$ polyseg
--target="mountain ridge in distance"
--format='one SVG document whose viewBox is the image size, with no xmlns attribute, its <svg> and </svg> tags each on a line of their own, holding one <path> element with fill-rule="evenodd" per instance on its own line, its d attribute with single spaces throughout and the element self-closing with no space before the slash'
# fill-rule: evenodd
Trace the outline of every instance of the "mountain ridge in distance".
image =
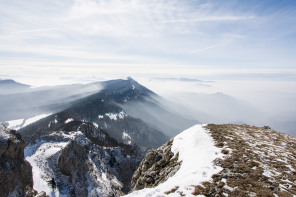
<svg viewBox="0 0 296 197">
<path fill-rule="evenodd" d="M 12 94 L 16 93 L 29 91 L 31 87 L 30 85 L 25 85 L 27 84 L 20 83 L 12 79 L 0 79 L 0 95 L 4 94 Z"/>
<path fill-rule="evenodd" d="M 101 83 L 104 88 L 98 92 L 71 102 L 68 108 L 48 116 L 21 129 L 19 131 L 29 144 L 25 152 L 29 153 L 27 157 L 31 163 L 34 169 L 44 174 L 46 169 L 51 172 L 51 175 L 44 175 L 45 179 L 41 178 L 41 183 L 53 176 L 58 183 L 60 194 L 66 194 L 71 193 L 82 196 L 91 194 L 96 195 L 115 195 L 119 191 L 125 192 L 129 191 L 131 177 L 139 163 L 149 149 L 158 147 L 169 139 L 160 131 L 148 125 L 142 120 L 131 116 L 124 111 L 118 104 L 131 101 L 144 100 L 154 93 L 139 84 L 131 79 L 126 80 L 114 80 Z M 113 180 L 119 184 L 102 185 L 104 193 L 100 193 L 97 189 L 99 182 L 92 179 L 94 171 L 90 169 L 102 169 L 98 166 L 104 166 L 106 176 Z M 43 154 L 39 155 L 39 151 L 46 151 L 45 146 L 54 151 L 55 143 L 60 149 L 54 155 L 47 157 Z M 82 181 L 76 177 L 75 173 L 80 173 L 83 178 L 87 181 L 91 191 L 87 191 Z M 74 168 L 66 164 L 69 157 L 74 163 Z M 76 150 L 77 154 L 72 154 L 69 150 L 69 146 Z M 84 158 L 82 163 L 75 161 L 80 157 Z M 65 175 L 70 176 L 71 180 L 66 182 Z M 41 191 L 41 185 L 36 186 L 37 191 Z M 58 155 L 63 158 L 61 161 L 56 159 Z M 110 187 L 115 187 L 118 189 L 107 189 Z M 92 167 L 85 163 L 92 163 Z M 105 176 L 102 174 L 100 180 Z M 42 164 L 46 161 L 49 164 Z"/>
</svg>

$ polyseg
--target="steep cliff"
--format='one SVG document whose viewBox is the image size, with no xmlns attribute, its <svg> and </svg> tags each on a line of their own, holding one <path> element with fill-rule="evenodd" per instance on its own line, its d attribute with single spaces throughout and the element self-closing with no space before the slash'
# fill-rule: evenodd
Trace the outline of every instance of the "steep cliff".
<svg viewBox="0 0 296 197">
<path fill-rule="evenodd" d="M 139 167 L 134 174 L 132 180 L 132 191 L 138 190 L 147 187 L 154 187 L 166 181 L 170 177 L 174 175 L 179 169 L 181 164 L 178 160 L 178 154 L 174 155 L 171 150 L 173 142 L 173 138 L 171 140 L 157 149 L 152 149 L 148 152 L 146 156 L 142 161 Z"/>
<path fill-rule="evenodd" d="M 23 138 L 16 131 L 8 129 L 2 125 L 0 125 L 0 196 L 24 196 L 26 191 L 26 187 L 31 188 L 33 187 L 32 168 L 28 162 L 24 158 L 24 149 L 26 144 Z"/>
</svg>

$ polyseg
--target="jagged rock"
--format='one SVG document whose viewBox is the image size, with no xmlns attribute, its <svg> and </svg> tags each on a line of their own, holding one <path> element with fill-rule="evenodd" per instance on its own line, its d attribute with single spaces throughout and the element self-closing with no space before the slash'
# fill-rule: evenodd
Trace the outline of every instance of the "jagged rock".
<svg viewBox="0 0 296 197">
<path fill-rule="evenodd" d="M 132 178 L 132 191 L 138 190 L 142 189 L 146 187 L 154 187 L 161 183 L 165 182 L 168 178 L 174 175 L 179 169 L 181 165 L 181 162 L 178 162 L 178 154 L 174 155 L 171 151 L 171 149 L 173 142 L 173 138 L 171 140 L 157 149 L 152 149 L 147 153 L 145 158 L 142 161 L 139 167 L 135 172 Z"/>
<path fill-rule="evenodd" d="M 121 150 L 121 149 L 120 150 L 119 148 L 108 151 L 108 153 L 110 157 L 108 164 L 110 166 L 110 170 L 117 178 L 123 185 L 122 190 L 124 193 L 128 193 L 130 191 L 131 187 L 131 181 L 133 173 L 135 172 L 140 163 L 140 160 L 134 156 L 128 156 L 124 154 Z"/>
<path fill-rule="evenodd" d="M 24 196 L 25 192 L 27 186 L 33 187 L 32 168 L 30 164 L 24 159 L 24 149 L 26 145 L 25 141 L 20 134 L 13 130 L 9 130 L 4 126 L 0 124 L 0 196 Z"/>
<path fill-rule="evenodd" d="M 63 149 L 61 154 L 58 160 L 58 167 L 61 172 L 65 175 L 69 177 L 69 184 L 72 186 L 68 188 L 71 196 L 77 196 L 81 197 L 92 196 L 100 196 L 104 197 L 119 196 L 122 192 L 123 185 L 119 182 L 115 175 L 111 174 L 109 167 L 107 166 L 112 164 L 114 168 L 120 164 L 124 164 L 129 165 L 128 161 L 124 162 L 125 160 L 119 162 L 115 160 L 120 155 L 116 155 L 113 157 L 110 156 L 109 163 L 102 160 L 105 160 L 104 155 L 108 154 L 103 147 L 98 146 L 94 145 L 85 145 L 73 140 Z M 119 153 L 118 154 L 122 155 L 123 153 L 119 147 L 118 149 Z M 129 171 L 129 166 L 125 166 L 128 173 Z M 114 172 L 119 172 L 114 169 Z M 120 173 L 121 176 L 125 173 Z M 123 181 L 121 179 L 118 180 Z"/>
<path fill-rule="evenodd" d="M 87 152 L 84 146 L 83 146 L 75 141 L 71 141 L 63 150 L 59 158 L 58 163 L 59 168 L 64 175 L 70 176 L 71 183 L 75 183 L 75 186 L 73 191 L 73 195 L 76 196 L 80 196 L 82 197 L 87 196 L 88 192 L 86 183 L 87 179 L 85 176 L 86 172 L 88 171 L 86 163 L 87 161 Z"/>
<path fill-rule="evenodd" d="M 33 189 L 29 186 L 27 186 L 25 190 L 25 197 L 48 197 L 50 196 L 46 195 L 47 194 L 43 191 L 39 193 L 35 190 Z"/>
</svg>

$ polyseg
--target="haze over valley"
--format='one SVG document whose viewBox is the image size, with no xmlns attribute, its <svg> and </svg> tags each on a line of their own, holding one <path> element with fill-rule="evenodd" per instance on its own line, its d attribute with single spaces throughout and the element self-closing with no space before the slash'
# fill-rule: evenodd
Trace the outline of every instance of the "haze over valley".
<svg viewBox="0 0 296 197">
<path fill-rule="evenodd" d="M 142 197 L 188 196 L 261 196 L 288 197 L 296 196 L 296 83 L 296 0 L 250 0 L 246 1 L 236 0 L 223 1 L 212 0 L 27 0 L 0 0 L 0 197 L 117 197 L 121 196 Z"/>
</svg>

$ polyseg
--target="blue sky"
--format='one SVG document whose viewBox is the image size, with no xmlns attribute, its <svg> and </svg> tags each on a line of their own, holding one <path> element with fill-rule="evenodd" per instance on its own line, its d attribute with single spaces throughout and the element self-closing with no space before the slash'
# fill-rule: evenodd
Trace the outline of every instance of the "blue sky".
<svg viewBox="0 0 296 197">
<path fill-rule="evenodd" d="M 296 0 L 260 0 L 249 1 L 239 0 L 235 1 L 175 0 L 125 0 L 121 1 L 115 0 L 25 0 L 0 0 L 0 54 L 1 76 L 26 76 L 30 77 L 39 76 L 95 76 L 100 77 L 107 76 L 173 76 L 194 78 L 199 77 L 203 78 L 228 77 L 254 76 L 263 78 L 277 76 L 291 80 L 296 80 Z"/>
</svg>

